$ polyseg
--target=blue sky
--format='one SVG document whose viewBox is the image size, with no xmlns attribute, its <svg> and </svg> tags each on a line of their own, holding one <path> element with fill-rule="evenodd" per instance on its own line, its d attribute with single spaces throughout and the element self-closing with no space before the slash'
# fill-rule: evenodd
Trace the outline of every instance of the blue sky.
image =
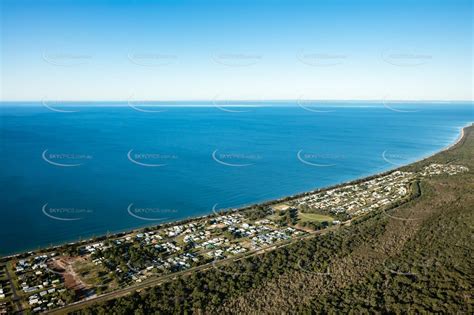
<svg viewBox="0 0 474 315">
<path fill-rule="evenodd" d="M 84 1 L 2 0 L 1 39 L 1 100 L 125 100 L 130 99 L 157 100 L 262 99 L 324 99 L 379 100 L 384 98 L 406 100 L 472 100 L 472 73 L 473 9 L 471 0 L 411 0 L 359 1 L 355 0 L 271 1 L 247 0 L 189 1 L 184 0 L 164 1 L 137 0 L 133 1 Z"/>
</svg>

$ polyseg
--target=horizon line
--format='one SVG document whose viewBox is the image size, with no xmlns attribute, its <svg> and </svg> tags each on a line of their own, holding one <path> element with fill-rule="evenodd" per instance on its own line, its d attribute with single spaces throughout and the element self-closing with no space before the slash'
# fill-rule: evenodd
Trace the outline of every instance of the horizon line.
<svg viewBox="0 0 474 315">
<path fill-rule="evenodd" d="M 395 102 L 444 102 L 444 103 L 451 102 L 474 102 L 474 99 L 468 100 L 470 99 L 390 99 L 386 98 L 378 99 L 327 99 L 300 98 L 296 99 L 169 99 L 165 100 L 153 99 L 137 99 L 99 100 L 73 100 L 51 99 L 20 100 L 0 100 L 0 103 L 24 103 L 29 102 L 34 103 L 53 102 L 76 103 L 83 102 L 100 103 L 121 102 L 125 103 L 136 102 L 209 102 L 213 103 L 224 102 L 258 102 L 262 103 L 269 102 L 291 102 L 306 101 L 333 102 L 382 102 L 386 101 Z"/>
</svg>

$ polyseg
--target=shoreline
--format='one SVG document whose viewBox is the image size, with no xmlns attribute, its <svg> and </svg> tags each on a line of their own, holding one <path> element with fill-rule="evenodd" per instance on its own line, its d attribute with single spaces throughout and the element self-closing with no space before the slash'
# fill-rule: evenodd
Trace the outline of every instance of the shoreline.
<svg viewBox="0 0 474 315">
<path fill-rule="evenodd" d="M 441 150 L 431 154 L 412 163 L 405 165 L 406 166 L 423 161 L 424 160 L 432 157 L 438 154 L 449 150 L 453 148 L 461 142 L 464 138 L 465 133 L 465 129 L 470 127 L 473 126 L 473 123 L 471 122 L 462 127 L 460 127 L 460 130 L 458 136 L 454 142 L 448 145 Z"/>
<path fill-rule="evenodd" d="M 452 149 L 462 142 L 465 138 L 465 129 L 473 126 L 473 122 L 471 122 L 460 128 L 456 140 L 440 150 L 430 154 L 417 160 L 405 165 L 396 166 L 395 168 L 347 181 L 290 195 L 288 195 L 275 199 L 268 200 L 241 206 L 238 208 L 227 208 L 216 211 L 212 209 L 211 213 L 199 216 L 194 216 L 159 224 L 153 224 L 135 228 L 121 230 L 96 236 L 88 237 L 82 240 L 70 241 L 66 241 L 53 245 L 42 247 L 38 249 L 27 250 L 23 250 L 16 253 L 0 256 L 0 262 L 17 257 L 28 256 L 35 253 L 40 253 L 52 251 L 67 246 L 75 244 L 77 245 L 86 244 L 99 241 L 110 238 L 114 238 L 126 235 L 132 233 L 141 232 L 147 229 L 157 229 L 177 225 L 184 224 L 191 221 L 200 220 L 213 217 L 220 214 L 245 211 L 257 206 L 269 206 L 299 198 L 315 193 L 321 192 L 356 183 L 369 180 L 395 172 L 426 160 L 438 154 Z"/>
</svg>

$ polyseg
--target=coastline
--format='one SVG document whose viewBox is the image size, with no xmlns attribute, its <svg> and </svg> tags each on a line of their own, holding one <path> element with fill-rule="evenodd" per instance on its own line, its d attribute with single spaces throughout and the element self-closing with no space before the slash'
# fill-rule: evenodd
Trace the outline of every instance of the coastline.
<svg viewBox="0 0 474 315">
<path fill-rule="evenodd" d="M 423 157 L 406 165 L 401 165 L 391 169 L 351 180 L 338 183 L 332 185 L 314 189 L 274 199 L 254 203 L 236 208 L 223 209 L 199 216 L 194 216 L 159 224 L 152 224 L 136 228 L 126 229 L 96 236 L 89 237 L 74 241 L 67 241 L 59 242 L 55 245 L 42 247 L 38 249 L 26 250 L 22 250 L 16 253 L 0 256 L 1 261 L 17 257 L 28 256 L 35 253 L 40 253 L 52 251 L 67 246 L 75 244 L 86 244 L 103 240 L 109 238 L 114 238 L 123 236 L 128 234 L 141 232 L 147 229 L 157 229 L 186 223 L 191 221 L 211 218 L 217 215 L 227 212 L 236 212 L 245 211 L 257 206 L 269 206 L 306 196 L 314 193 L 321 192 L 348 185 L 368 180 L 387 175 L 396 171 L 407 168 L 424 161 L 440 153 L 451 150 L 465 140 L 465 129 L 473 126 L 473 122 L 471 122 L 460 128 L 456 140 L 440 150 Z"/>
<path fill-rule="evenodd" d="M 412 163 L 405 165 L 406 166 L 423 161 L 424 160 L 432 157 L 438 154 L 452 149 L 456 146 L 462 141 L 463 141 L 465 134 L 465 129 L 470 127 L 473 126 L 473 122 L 471 122 L 462 127 L 460 127 L 460 132 L 459 130 L 458 136 L 454 142 L 448 145 L 439 151 L 433 153 L 427 156 L 417 160 Z"/>
</svg>

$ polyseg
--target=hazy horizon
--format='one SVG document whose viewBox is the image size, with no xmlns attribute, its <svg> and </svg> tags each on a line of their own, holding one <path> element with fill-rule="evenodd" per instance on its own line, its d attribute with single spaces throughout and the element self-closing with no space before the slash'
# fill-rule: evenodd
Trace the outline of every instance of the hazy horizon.
<svg viewBox="0 0 474 315">
<path fill-rule="evenodd" d="M 127 103 L 132 102 L 155 103 L 192 103 L 196 102 L 201 103 L 228 102 L 249 102 L 264 103 L 273 102 L 277 103 L 282 102 L 296 102 L 300 101 L 311 102 L 319 102 L 336 103 L 340 102 L 357 103 L 361 103 L 366 102 L 372 104 L 378 104 L 383 105 L 384 101 L 403 103 L 413 102 L 418 103 L 473 103 L 474 100 L 452 100 L 430 99 L 423 100 L 407 99 L 348 99 L 311 99 L 306 98 L 302 99 L 267 99 L 263 100 L 255 99 L 221 99 L 217 100 L 211 99 L 171 99 L 167 100 L 163 99 L 162 100 L 156 99 L 136 99 L 132 100 L 122 99 L 112 100 L 114 99 L 106 100 L 54 100 L 56 99 L 44 100 L 39 99 L 31 100 L 0 100 L 0 104 L 5 103 L 29 103 L 41 105 L 42 102 L 50 102 L 70 104 L 71 103 Z"/>
</svg>

